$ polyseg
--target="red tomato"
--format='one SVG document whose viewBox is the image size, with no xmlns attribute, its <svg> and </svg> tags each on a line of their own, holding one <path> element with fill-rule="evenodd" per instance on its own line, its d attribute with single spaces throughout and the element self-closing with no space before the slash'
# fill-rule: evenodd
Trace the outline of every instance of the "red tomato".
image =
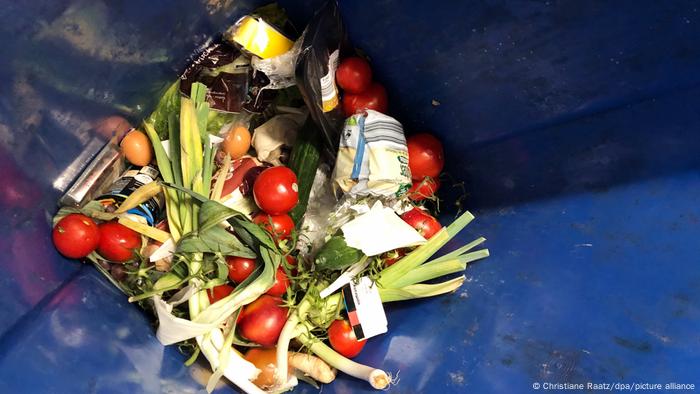
<svg viewBox="0 0 700 394">
<path fill-rule="evenodd" d="M 378 83 L 374 82 L 366 90 L 359 94 L 345 93 L 342 100 L 343 109 L 347 117 L 351 116 L 366 109 L 374 110 L 382 113 L 386 113 L 388 108 L 388 103 L 387 94 L 385 88 Z"/>
<path fill-rule="evenodd" d="M 236 283 L 241 283 L 250 276 L 256 267 L 255 260 L 253 259 L 246 258 L 234 256 L 227 256 L 226 259 L 229 271 L 228 274 L 229 279 Z"/>
<path fill-rule="evenodd" d="M 406 249 L 402 248 L 401 249 L 397 249 L 392 251 L 386 252 L 384 256 L 384 262 L 386 267 L 388 267 L 392 265 L 398 261 L 400 259 L 406 255 Z"/>
<path fill-rule="evenodd" d="M 369 64 L 365 59 L 358 57 L 350 57 L 343 60 L 338 67 L 336 73 L 336 81 L 341 88 L 347 92 L 352 93 L 360 93 L 366 90 L 370 85 L 372 78 L 372 72 Z"/>
<path fill-rule="evenodd" d="M 414 208 L 400 216 L 407 223 L 417 230 L 421 235 L 427 239 L 429 239 L 437 233 L 442 227 L 440 223 L 434 217 L 420 209 Z"/>
<path fill-rule="evenodd" d="M 170 232 L 169 227 L 167 220 L 167 219 L 161 221 L 155 225 L 156 228 L 167 232 Z"/>
<path fill-rule="evenodd" d="M 120 224 L 116 221 L 110 221 L 99 225 L 100 238 L 97 251 L 104 258 L 112 262 L 125 262 L 132 259 L 136 256 L 135 252 L 142 246 L 142 238 L 138 233 Z"/>
<path fill-rule="evenodd" d="M 285 294 L 287 289 L 289 286 L 290 282 L 285 272 L 282 267 L 278 267 L 276 272 L 275 279 L 273 286 L 265 293 L 273 296 L 281 296 Z"/>
<path fill-rule="evenodd" d="M 244 307 L 238 326 L 241 334 L 246 338 L 263 346 L 274 346 L 286 321 L 288 308 L 282 306 L 283 302 L 281 298 L 268 295 L 262 295 L 256 300 Z"/>
<path fill-rule="evenodd" d="M 408 192 L 408 197 L 413 201 L 417 202 L 433 196 L 436 193 L 440 186 L 440 181 L 436 178 L 425 178 L 422 180 L 418 180 L 414 179 L 411 187 Z"/>
<path fill-rule="evenodd" d="M 98 227 L 92 219 L 82 214 L 69 214 L 60 220 L 54 228 L 52 234 L 53 241 L 56 248 L 63 256 L 70 258 L 82 258 L 87 256 L 97 248 L 100 238 L 100 232 Z"/>
<path fill-rule="evenodd" d="M 253 187 L 253 195 L 256 203 L 262 210 L 271 215 L 280 215 L 288 212 L 298 203 L 298 191 L 297 178 L 293 171 L 287 167 L 283 166 L 277 166 L 265 170 L 258 176 Z"/>
<path fill-rule="evenodd" d="M 286 255 L 285 257 L 287 262 L 290 266 L 297 266 L 298 262 L 296 258 L 295 257 L 290 255 Z"/>
<path fill-rule="evenodd" d="M 298 266 L 298 261 L 295 257 L 290 255 L 286 255 L 285 257 L 288 265 L 288 268 L 291 267 L 290 270 L 291 275 L 294 276 L 298 275 L 298 271 L 297 264 Z"/>
<path fill-rule="evenodd" d="M 358 341 L 348 321 L 344 320 L 335 320 L 330 326 L 328 330 L 328 335 L 330 343 L 333 349 L 342 355 L 349 358 L 357 356 L 361 351 L 367 341 Z"/>
<path fill-rule="evenodd" d="M 222 174 L 219 172 L 218 176 L 225 176 L 225 180 L 223 186 L 221 196 L 227 196 L 232 193 L 238 188 L 241 187 L 249 172 L 257 167 L 256 161 L 248 157 L 232 161 L 232 170 L 227 174 Z"/>
<path fill-rule="evenodd" d="M 293 221 L 290 216 L 286 214 L 278 215 L 269 215 L 263 212 L 256 215 L 253 219 L 253 222 L 259 225 L 263 225 L 267 231 L 281 240 L 288 239 L 295 226 Z"/>
<path fill-rule="evenodd" d="M 407 141 L 409 160 L 409 166 L 413 179 L 420 180 L 426 177 L 437 178 L 444 167 L 444 158 L 443 147 L 439 140 L 432 135 L 424 133 L 408 136 Z"/>
<path fill-rule="evenodd" d="M 207 289 L 207 295 L 209 299 L 210 305 L 228 296 L 234 291 L 234 287 L 224 284 L 222 285 L 216 286 L 210 289 Z"/>
<path fill-rule="evenodd" d="M 260 174 L 266 169 L 272 167 L 268 165 L 263 165 L 254 167 L 247 171 L 243 178 L 242 184 L 240 186 L 240 190 L 243 195 L 247 197 L 252 195 L 255 182 Z"/>
</svg>

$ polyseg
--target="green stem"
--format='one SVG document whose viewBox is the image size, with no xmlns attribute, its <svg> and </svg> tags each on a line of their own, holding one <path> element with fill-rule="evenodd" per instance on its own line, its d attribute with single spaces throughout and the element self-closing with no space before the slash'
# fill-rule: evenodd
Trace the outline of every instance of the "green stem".
<svg viewBox="0 0 700 394">
<path fill-rule="evenodd" d="M 458 257 L 461 255 L 486 241 L 485 237 L 481 237 L 457 249 L 436 259 L 432 260 L 425 264 L 437 263 L 443 261 L 450 260 Z"/>
<path fill-rule="evenodd" d="M 130 297 L 128 300 L 130 303 L 153 297 L 155 295 L 160 295 L 168 291 L 179 289 L 182 285 L 184 283 L 190 280 L 196 276 L 187 276 L 176 283 L 170 284 L 166 286 L 163 286 L 148 292 L 145 292 L 141 294 Z"/>
<path fill-rule="evenodd" d="M 204 292 L 202 291 L 198 291 L 189 299 L 188 303 L 190 315 L 190 320 L 194 320 L 199 314 L 203 308 L 201 306 L 202 301 L 200 299 Z M 193 253 L 191 261 L 189 265 L 190 272 L 190 276 L 194 277 L 198 274 L 201 269 L 202 262 L 201 264 L 202 253 Z M 192 286 L 198 286 L 198 280 L 194 278 L 189 281 Z"/>
<path fill-rule="evenodd" d="M 450 280 L 436 284 L 419 284 L 411 285 L 400 288 L 379 288 L 380 297 L 383 303 L 389 302 L 410 300 L 420 298 L 426 298 L 453 292 L 462 285 L 465 279 L 464 275 Z"/>
<path fill-rule="evenodd" d="M 196 360 L 198 357 L 200 353 L 200 351 L 199 347 L 195 347 L 194 350 L 193 354 L 190 357 L 185 363 L 184 365 L 188 367 L 192 365 Z"/>
<path fill-rule="evenodd" d="M 460 217 L 447 227 L 442 229 L 436 234 L 425 244 L 420 246 L 415 250 L 391 266 L 382 271 L 377 282 L 384 288 L 391 288 L 393 283 L 412 270 L 429 259 L 435 253 L 473 220 L 474 216 L 469 212 L 465 212 Z"/>
<path fill-rule="evenodd" d="M 423 282 L 449 274 L 459 272 L 465 269 L 467 264 L 473 261 L 488 257 L 489 253 L 488 249 L 484 249 L 478 251 L 472 252 L 446 260 L 441 258 L 422 264 L 395 281 L 390 284 L 390 288 L 398 288 Z"/>
<path fill-rule="evenodd" d="M 466 265 L 458 260 L 451 260 L 439 263 L 432 266 L 422 265 L 417 267 L 397 280 L 391 283 L 390 288 L 399 288 L 433 279 L 449 274 L 463 271 L 466 267 Z"/>
</svg>

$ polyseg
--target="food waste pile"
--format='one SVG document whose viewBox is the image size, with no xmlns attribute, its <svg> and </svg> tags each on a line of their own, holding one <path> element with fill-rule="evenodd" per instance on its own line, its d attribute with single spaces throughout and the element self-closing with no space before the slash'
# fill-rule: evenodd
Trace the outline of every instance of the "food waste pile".
<svg viewBox="0 0 700 394">
<path fill-rule="evenodd" d="M 482 238 L 440 254 L 435 254 L 475 218 L 465 211 L 444 227 L 436 218 L 441 202 L 437 194 L 442 185 L 453 181 L 442 174 L 445 160 L 441 141 L 429 132 L 407 132 L 388 110 L 388 93 L 373 75 L 371 63 L 349 44 L 335 2 L 331 1 L 319 9 L 302 32 L 296 32 L 278 5 L 268 5 L 238 20 L 202 51 L 163 94 L 153 113 L 126 132 L 116 133 L 59 202 L 52 235 L 57 250 L 66 257 L 91 263 L 132 302 L 140 306 L 157 321 L 157 338 L 164 345 L 176 345 L 187 357 L 187 365 L 204 358 L 212 369 L 206 390 L 212 391 L 223 377 L 246 393 L 290 391 L 302 381 L 315 386 L 332 382 L 340 372 L 362 380 L 377 389 L 390 388 L 397 373 L 351 360 L 363 351 L 368 338 L 388 333 L 391 325 L 383 304 L 437 296 L 449 296 L 463 284 L 466 264 L 489 256 Z"/>
</svg>

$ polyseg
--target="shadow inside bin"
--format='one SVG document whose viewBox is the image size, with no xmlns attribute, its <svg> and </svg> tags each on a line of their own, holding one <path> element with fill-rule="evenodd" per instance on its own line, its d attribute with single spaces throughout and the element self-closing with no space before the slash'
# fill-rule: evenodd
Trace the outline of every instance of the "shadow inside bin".
<svg viewBox="0 0 700 394">
<path fill-rule="evenodd" d="M 468 147 L 462 153 L 448 152 L 447 172 L 465 177 L 470 207 L 483 208 L 511 205 L 531 200 L 549 198 L 564 194 L 587 192 L 603 192 L 616 185 L 700 168 L 700 139 L 698 133 L 700 118 L 696 103 L 700 101 L 700 85 L 690 89 L 669 91 L 631 103 L 623 103 L 610 109 L 588 114 L 546 127 L 515 133 L 503 138 Z"/>
</svg>

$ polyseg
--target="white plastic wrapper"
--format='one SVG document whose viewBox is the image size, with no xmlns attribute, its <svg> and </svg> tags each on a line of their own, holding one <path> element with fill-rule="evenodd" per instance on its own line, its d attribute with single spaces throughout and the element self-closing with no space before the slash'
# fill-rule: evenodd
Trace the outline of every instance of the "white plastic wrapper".
<svg viewBox="0 0 700 394">
<path fill-rule="evenodd" d="M 281 55 L 272 58 L 262 59 L 254 55 L 251 60 L 251 66 L 257 71 L 261 71 L 267 76 L 270 81 L 269 85 L 266 86 L 262 89 L 281 89 L 296 85 L 295 76 L 295 72 L 296 60 L 300 52 L 303 37 L 301 37 L 290 50 Z"/>
<path fill-rule="evenodd" d="M 252 137 L 251 144 L 256 151 L 258 160 L 272 164 L 276 166 L 281 165 L 280 158 L 283 146 L 292 146 L 297 136 L 298 131 L 304 123 L 308 115 L 307 108 L 277 107 L 278 114 L 260 126 L 255 129 Z"/>
<path fill-rule="evenodd" d="M 383 206 L 381 202 L 377 200 L 369 211 L 344 224 L 341 228 L 347 245 L 361 250 L 366 256 L 374 256 L 395 249 L 424 244 L 426 240 L 416 230 L 401 219 L 391 208 Z"/>
</svg>

